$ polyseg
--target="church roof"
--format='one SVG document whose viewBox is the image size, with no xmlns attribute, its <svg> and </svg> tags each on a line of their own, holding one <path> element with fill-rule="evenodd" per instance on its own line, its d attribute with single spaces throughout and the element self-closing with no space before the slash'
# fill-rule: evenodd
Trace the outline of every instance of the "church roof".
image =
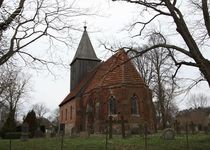
<svg viewBox="0 0 210 150">
<path fill-rule="evenodd" d="M 85 25 L 84 30 L 84 31 L 78 47 L 75 55 L 71 63 L 71 64 L 77 59 L 85 59 L 94 60 L 98 60 L 100 61 L 100 59 L 98 59 L 96 55 L 92 45 L 90 39 L 86 30 L 87 27 Z"/>
<path fill-rule="evenodd" d="M 89 73 L 69 94 L 61 103 L 59 106 L 63 105 L 72 99 L 76 97 L 89 92 L 96 88 L 109 86 L 116 85 L 126 84 L 129 85 L 136 85 L 145 84 L 143 80 L 133 64 L 127 55 L 127 53 L 123 50 L 119 50 L 118 52 L 111 57 L 106 61 L 105 62 L 101 62 L 100 65 L 97 66 L 95 70 Z"/>
<path fill-rule="evenodd" d="M 110 86 L 120 84 L 144 84 L 144 83 L 143 79 L 142 79 L 134 66 L 124 50 L 120 49 L 116 54 L 111 57 L 106 61 L 102 64 L 96 73 L 93 79 L 91 80 L 86 89 L 85 92 L 88 92 L 92 90 L 97 87 Z"/>
</svg>

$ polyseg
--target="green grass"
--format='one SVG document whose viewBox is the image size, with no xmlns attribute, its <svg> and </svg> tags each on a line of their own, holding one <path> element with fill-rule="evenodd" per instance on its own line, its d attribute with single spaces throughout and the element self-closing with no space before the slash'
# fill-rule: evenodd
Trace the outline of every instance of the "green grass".
<svg viewBox="0 0 210 150">
<path fill-rule="evenodd" d="M 92 136 L 88 138 L 83 138 L 75 137 L 73 138 L 65 137 L 63 145 L 63 150 L 105 150 L 105 136 Z M 61 139 L 59 138 L 40 138 L 36 139 L 29 139 L 28 141 L 24 142 L 23 142 L 19 140 L 12 140 L 12 150 L 60 150 L 61 148 Z M 185 136 L 177 136 L 175 140 L 163 140 L 158 134 L 156 135 L 150 135 L 148 138 L 148 150 L 185 150 L 187 149 Z M 138 136 L 127 137 L 126 139 L 123 139 L 119 136 L 114 136 L 112 140 L 108 140 L 108 150 L 144 150 L 145 148 L 145 142 L 143 138 Z M 189 144 L 190 150 L 210 150 L 210 135 L 193 135 L 189 136 Z M 0 139 L 0 150 L 9 150 L 10 141 L 6 140 Z"/>
</svg>

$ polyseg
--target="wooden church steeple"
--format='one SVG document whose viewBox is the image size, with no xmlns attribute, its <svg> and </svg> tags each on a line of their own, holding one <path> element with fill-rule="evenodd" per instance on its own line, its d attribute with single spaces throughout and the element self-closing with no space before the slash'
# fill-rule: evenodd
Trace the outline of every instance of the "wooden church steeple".
<svg viewBox="0 0 210 150">
<path fill-rule="evenodd" d="M 84 78 L 86 74 L 92 70 L 99 64 L 101 60 L 97 58 L 96 54 L 94 50 L 87 32 L 87 28 L 85 25 L 84 30 L 84 31 L 78 47 L 75 55 L 70 65 L 71 69 L 70 86 L 70 90 L 74 89 L 79 82 Z"/>
</svg>

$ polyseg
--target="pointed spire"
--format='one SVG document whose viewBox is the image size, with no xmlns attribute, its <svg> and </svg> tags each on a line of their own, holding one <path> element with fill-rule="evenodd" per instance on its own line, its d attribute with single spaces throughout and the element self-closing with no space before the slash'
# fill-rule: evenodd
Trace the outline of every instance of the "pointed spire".
<svg viewBox="0 0 210 150">
<path fill-rule="evenodd" d="M 78 47 L 75 55 L 71 63 L 71 64 L 77 59 L 81 59 L 96 60 L 100 61 L 100 59 L 98 59 L 96 55 L 92 45 L 89 37 L 87 31 L 87 27 L 85 24 L 84 29 L 84 31 Z"/>
</svg>

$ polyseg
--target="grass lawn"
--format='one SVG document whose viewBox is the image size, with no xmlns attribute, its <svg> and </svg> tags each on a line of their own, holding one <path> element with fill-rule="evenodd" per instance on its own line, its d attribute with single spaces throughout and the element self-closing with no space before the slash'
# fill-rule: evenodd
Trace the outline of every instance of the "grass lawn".
<svg viewBox="0 0 210 150">
<path fill-rule="evenodd" d="M 11 145 L 11 150 L 61 150 L 61 139 L 59 138 L 40 138 L 36 139 L 30 139 L 28 140 L 29 141 L 23 142 L 19 140 L 12 140 Z M 94 136 L 94 135 L 88 138 L 82 138 L 76 137 L 72 138 L 66 137 L 64 138 L 63 149 L 64 150 L 105 150 L 105 136 Z M 177 136 L 175 140 L 164 140 L 158 135 L 152 135 L 148 137 L 148 150 L 187 150 L 186 141 L 185 135 L 181 136 Z M 122 140 L 120 136 L 114 136 L 112 140 L 108 140 L 108 150 L 143 150 L 145 149 L 144 140 L 142 137 L 136 136 L 128 137 Z M 210 150 L 210 135 L 193 135 L 189 136 L 189 146 L 190 150 Z M 9 150 L 10 141 L 6 140 L 0 139 L 0 150 Z"/>
</svg>

